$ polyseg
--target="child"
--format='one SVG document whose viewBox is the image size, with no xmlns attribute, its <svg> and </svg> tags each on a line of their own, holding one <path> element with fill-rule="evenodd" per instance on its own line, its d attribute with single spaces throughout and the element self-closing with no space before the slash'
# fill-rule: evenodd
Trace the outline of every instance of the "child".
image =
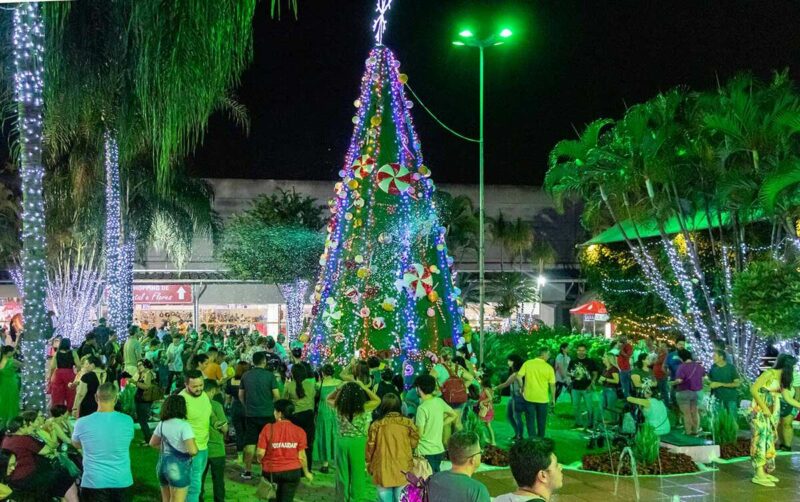
<svg viewBox="0 0 800 502">
<path fill-rule="evenodd" d="M 485 372 L 480 378 L 481 387 L 482 387 L 478 404 L 478 414 L 480 419 L 486 426 L 489 432 L 489 444 L 495 445 L 495 434 L 492 427 L 492 422 L 494 417 L 493 392 L 491 382 L 491 375 L 489 372 Z"/>
</svg>

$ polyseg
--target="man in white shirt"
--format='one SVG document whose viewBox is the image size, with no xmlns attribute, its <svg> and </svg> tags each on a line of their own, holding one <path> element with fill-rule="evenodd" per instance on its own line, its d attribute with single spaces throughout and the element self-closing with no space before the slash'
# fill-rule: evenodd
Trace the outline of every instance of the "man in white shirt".
<svg viewBox="0 0 800 502">
<path fill-rule="evenodd" d="M 171 392 L 173 382 L 176 379 L 180 380 L 184 367 L 182 358 L 184 347 L 181 336 L 176 334 L 172 339 L 172 343 L 166 348 L 166 357 L 169 373 L 167 389 L 167 393 Z"/>
</svg>

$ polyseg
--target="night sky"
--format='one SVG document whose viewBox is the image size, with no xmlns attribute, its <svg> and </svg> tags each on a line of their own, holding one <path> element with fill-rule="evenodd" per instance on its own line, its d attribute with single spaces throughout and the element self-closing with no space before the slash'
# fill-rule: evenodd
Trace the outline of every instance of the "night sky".
<svg viewBox="0 0 800 502">
<path fill-rule="evenodd" d="M 695 0 L 662 2 L 636 0 L 524 1 L 394 0 L 384 41 L 399 57 L 410 84 L 425 103 L 451 127 L 469 136 L 477 135 L 478 50 L 450 45 L 463 25 L 488 34 L 509 24 L 516 34 L 511 43 L 486 50 L 486 183 L 540 185 L 549 151 L 558 140 L 575 136 L 574 130 L 599 117 L 620 117 L 626 104 L 634 104 L 679 84 L 704 90 L 744 69 L 766 78 L 773 69 L 796 66 L 800 56 L 800 1 Z M 248 138 L 222 117 L 212 118 L 206 142 L 189 161 L 192 174 L 209 177 L 304 179 L 336 179 L 352 132 L 351 120 L 366 56 L 373 43 L 370 27 L 375 1 L 299 0 L 299 18 L 270 19 L 265 1 L 255 21 L 255 59 L 236 94 L 250 111 L 251 130 Z M 413 112 L 427 162 L 437 182 L 477 182 L 477 146 L 455 138 L 441 128 L 416 103 Z"/>
</svg>

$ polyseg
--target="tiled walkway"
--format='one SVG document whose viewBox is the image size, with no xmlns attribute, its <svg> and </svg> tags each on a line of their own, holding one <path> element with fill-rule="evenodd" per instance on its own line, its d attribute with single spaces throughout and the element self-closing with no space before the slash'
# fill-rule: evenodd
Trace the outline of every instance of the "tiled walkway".
<svg viewBox="0 0 800 502">
<path fill-rule="evenodd" d="M 781 480 L 774 489 L 751 484 L 752 470 L 749 460 L 718 466 L 720 471 L 662 478 L 646 477 L 639 480 L 639 500 L 646 502 L 669 501 L 714 502 L 800 502 L 800 454 L 778 456 L 776 474 Z M 637 501 L 633 478 L 620 478 L 616 491 L 614 476 L 564 470 L 564 487 L 553 501 L 560 502 L 605 501 Z M 493 496 L 515 490 L 515 485 L 509 470 L 480 473 L 476 477 L 486 484 Z"/>
</svg>

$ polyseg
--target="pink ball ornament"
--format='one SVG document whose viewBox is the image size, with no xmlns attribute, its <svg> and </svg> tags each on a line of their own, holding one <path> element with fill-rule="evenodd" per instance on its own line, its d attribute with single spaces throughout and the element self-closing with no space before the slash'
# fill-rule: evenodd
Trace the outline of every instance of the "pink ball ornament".
<svg viewBox="0 0 800 502">
<path fill-rule="evenodd" d="M 435 316 L 435 312 L 434 308 L 428 308 L 426 312 L 427 316 L 429 317 L 433 317 Z"/>
</svg>

